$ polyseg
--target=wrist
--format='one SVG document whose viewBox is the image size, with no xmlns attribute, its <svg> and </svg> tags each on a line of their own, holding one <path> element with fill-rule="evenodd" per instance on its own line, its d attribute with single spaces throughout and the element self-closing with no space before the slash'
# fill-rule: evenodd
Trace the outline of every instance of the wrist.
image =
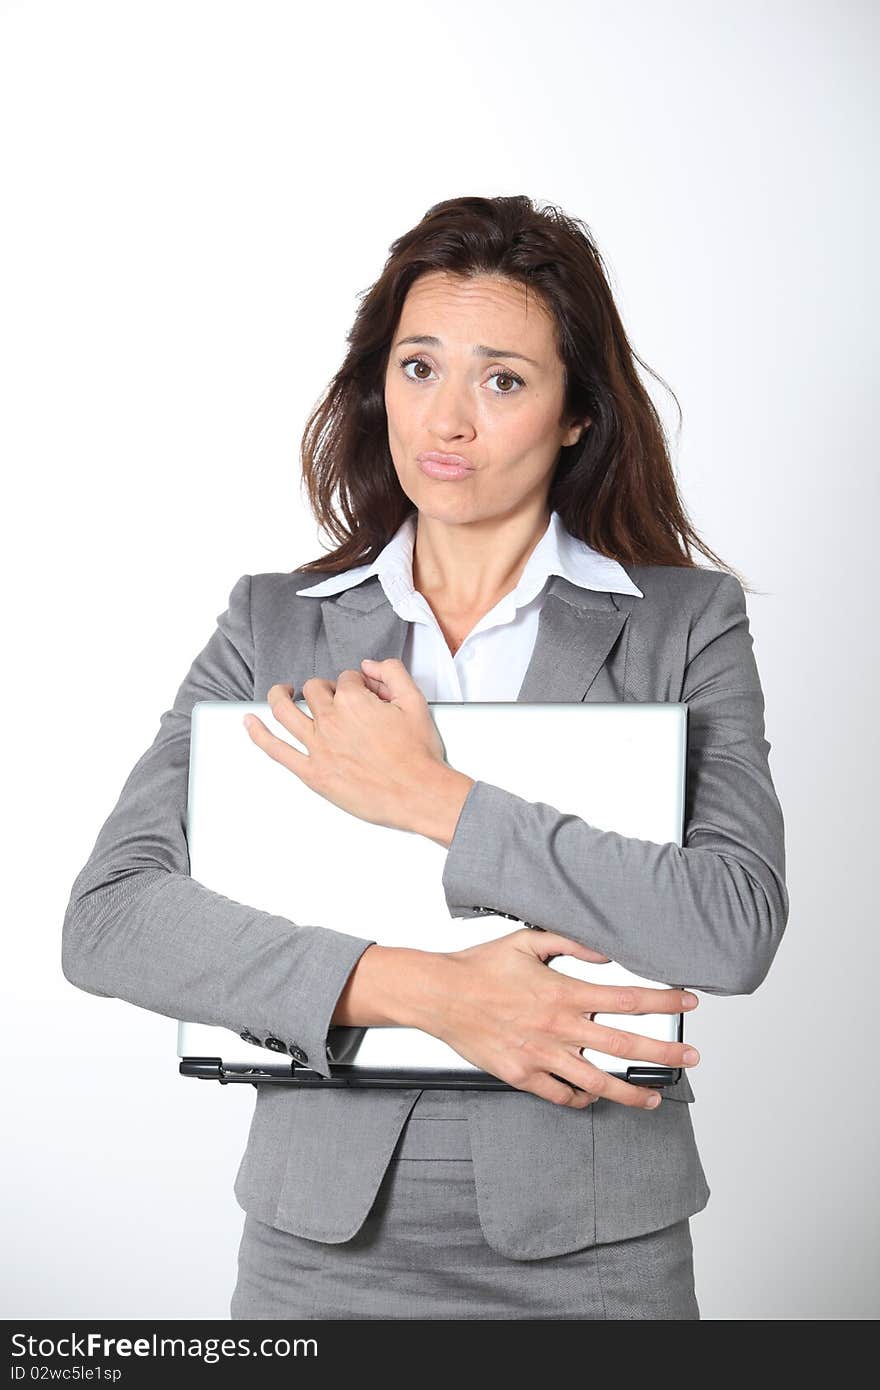
<svg viewBox="0 0 880 1390">
<path fill-rule="evenodd" d="M 444 956 L 440 953 L 400 947 L 388 947 L 373 943 L 361 955 L 338 998 L 331 1020 L 333 1026 L 393 1026 L 416 1027 L 430 1032 L 436 1024 L 445 990 Z"/>
<path fill-rule="evenodd" d="M 443 849 L 449 849 L 465 802 L 471 789 L 475 783 L 474 779 L 443 762 L 436 762 L 427 767 L 419 782 L 410 821 L 410 829 L 440 845 Z"/>
<path fill-rule="evenodd" d="M 450 987 L 449 976 L 451 961 L 445 953 L 399 948 L 399 967 L 396 1009 L 400 1026 L 416 1028 L 439 1037 Z"/>
</svg>

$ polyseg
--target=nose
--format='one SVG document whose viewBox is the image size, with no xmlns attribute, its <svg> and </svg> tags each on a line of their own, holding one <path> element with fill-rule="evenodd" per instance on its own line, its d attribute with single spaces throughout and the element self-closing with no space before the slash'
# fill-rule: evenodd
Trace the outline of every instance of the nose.
<svg viewBox="0 0 880 1390">
<path fill-rule="evenodd" d="M 430 432 L 437 438 L 443 440 L 455 440 L 474 437 L 474 404 L 469 387 L 465 382 L 457 383 L 453 377 L 446 377 L 431 393 L 426 424 Z"/>
</svg>

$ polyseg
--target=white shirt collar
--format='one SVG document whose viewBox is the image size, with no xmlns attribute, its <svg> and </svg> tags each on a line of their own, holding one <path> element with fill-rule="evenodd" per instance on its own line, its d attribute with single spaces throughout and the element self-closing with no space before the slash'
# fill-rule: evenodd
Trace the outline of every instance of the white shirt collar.
<svg viewBox="0 0 880 1390">
<path fill-rule="evenodd" d="M 557 574 L 584 588 L 645 597 L 619 563 L 601 554 L 566 531 L 558 512 L 553 510 L 545 533 L 532 552 L 516 587 L 509 596 L 515 609 L 531 601 L 542 589 L 549 575 Z M 372 563 L 359 566 L 329 577 L 309 587 L 296 591 L 298 596 L 325 597 L 361 583 L 376 574 L 390 603 L 411 598 L 415 594 L 412 578 L 412 557 L 416 533 L 416 513 L 412 511 Z"/>
</svg>

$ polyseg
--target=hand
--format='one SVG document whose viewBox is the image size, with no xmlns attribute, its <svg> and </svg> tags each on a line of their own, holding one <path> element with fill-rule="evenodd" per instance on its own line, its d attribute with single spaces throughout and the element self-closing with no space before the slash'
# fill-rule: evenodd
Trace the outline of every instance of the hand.
<svg viewBox="0 0 880 1390">
<path fill-rule="evenodd" d="M 606 963 L 610 958 L 556 933 L 523 928 L 497 939 L 450 953 L 437 953 L 436 985 L 422 999 L 423 1016 L 415 1025 L 442 1039 L 471 1063 L 519 1089 L 572 1108 L 584 1108 L 598 1097 L 634 1107 L 649 1108 L 653 1091 L 612 1076 L 578 1054 L 582 1047 L 671 1067 L 696 1064 L 700 1055 L 687 1059 L 685 1043 L 669 1042 L 593 1023 L 593 1013 L 677 1013 L 697 1006 L 698 1000 L 679 989 L 592 984 L 547 968 L 546 961 L 560 954 L 594 962 Z"/>
<path fill-rule="evenodd" d="M 305 682 L 301 692 L 314 717 L 310 717 L 295 705 L 293 685 L 274 684 L 266 696 L 275 719 L 309 750 L 304 754 L 273 734 L 256 715 L 245 719 L 252 740 L 320 795 L 342 809 L 366 821 L 391 828 L 422 830 L 420 813 L 438 793 L 442 777 L 471 782 L 445 764 L 443 744 L 423 695 L 400 660 L 363 663 L 368 671 L 342 670 L 336 682 L 314 676 Z"/>
</svg>

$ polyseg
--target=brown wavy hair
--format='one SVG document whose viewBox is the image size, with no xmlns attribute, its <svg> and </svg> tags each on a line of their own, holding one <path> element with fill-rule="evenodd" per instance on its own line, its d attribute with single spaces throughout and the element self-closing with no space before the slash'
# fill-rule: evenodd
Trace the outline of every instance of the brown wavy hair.
<svg viewBox="0 0 880 1390">
<path fill-rule="evenodd" d="M 451 198 L 431 206 L 418 224 L 394 240 L 380 278 L 364 293 L 349 334 L 347 356 L 307 421 L 301 444 L 302 478 L 314 516 L 337 548 L 299 567 L 303 571 L 332 575 L 373 561 L 414 507 L 397 479 L 388 441 L 384 386 L 388 356 L 408 290 L 418 277 L 432 271 L 501 276 L 535 290 L 555 320 L 557 349 L 564 367 L 564 419 L 588 414 L 592 421 L 576 444 L 561 448 L 547 499 L 571 534 L 620 563 L 695 567 L 692 548 L 746 582 L 698 537 L 680 497 L 662 422 L 634 366 L 636 361 L 666 387 L 666 383 L 632 350 L 616 306 L 602 258 L 587 225 L 551 204 L 537 205 L 525 195 Z"/>
</svg>

